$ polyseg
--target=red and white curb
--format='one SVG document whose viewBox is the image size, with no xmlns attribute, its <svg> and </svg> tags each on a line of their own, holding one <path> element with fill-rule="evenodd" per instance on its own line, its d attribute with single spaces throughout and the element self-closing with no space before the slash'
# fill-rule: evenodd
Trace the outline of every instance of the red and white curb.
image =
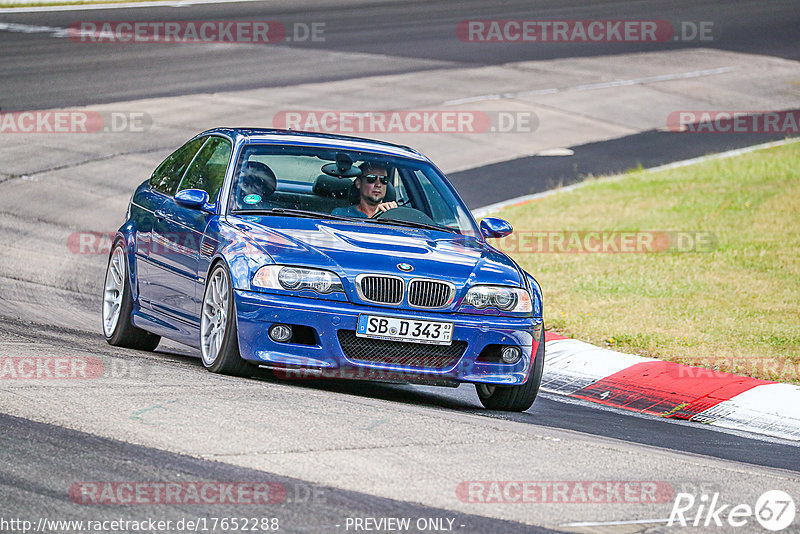
<svg viewBox="0 0 800 534">
<path fill-rule="evenodd" d="M 800 441 L 800 386 L 767 381 L 616 352 L 547 332 L 545 365 L 541 388 L 546 391 L 628 410 L 670 418 L 681 419 L 786 439 Z M 508 207 L 526 204 L 548 196 L 577 189 L 587 184 L 625 179 L 625 175 L 616 175 L 589 182 L 581 182 L 562 188 L 518 197 L 472 210 L 473 215 L 479 219 Z M 797 137 L 676 162 L 648 169 L 648 173 L 691 165 L 708 160 L 722 159 L 800 141 Z"/>
<path fill-rule="evenodd" d="M 773 382 L 617 352 L 547 332 L 545 365 L 541 388 L 545 391 L 641 413 L 686 420 L 792 440 L 800 440 L 800 386 Z"/>
</svg>

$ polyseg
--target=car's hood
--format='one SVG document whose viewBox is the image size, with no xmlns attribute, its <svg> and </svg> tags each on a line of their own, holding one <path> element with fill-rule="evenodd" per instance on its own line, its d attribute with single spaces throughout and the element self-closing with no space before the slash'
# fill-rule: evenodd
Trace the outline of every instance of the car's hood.
<svg viewBox="0 0 800 534">
<path fill-rule="evenodd" d="M 408 277 L 426 277 L 448 280 L 461 287 L 475 283 L 521 286 L 521 272 L 510 258 L 478 239 L 439 231 L 369 223 L 274 216 L 232 216 L 227 219 L 230 223 L 271 256 L 276 263 L 323 268 L 331 270 L 352 280 L 359 273 L 386 273 Z M 414 270 L 406 274 L 397 266 L 402 263 L 409 264 Z"/>
</svg>

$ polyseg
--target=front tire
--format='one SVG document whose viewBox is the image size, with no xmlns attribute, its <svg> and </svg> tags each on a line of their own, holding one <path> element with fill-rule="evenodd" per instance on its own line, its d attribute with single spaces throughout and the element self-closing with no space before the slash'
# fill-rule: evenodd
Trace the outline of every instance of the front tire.
<svg viewBox="0 0 800 534">
<path fill-rule="evenodd" d="M 133 302 L 125 250 L 122 242 L 117 242 L 109 258 L 104 286 L 104 292 L 102 308 L 103 334 L 109 345 L 141 350 L 152 351 L 158 346 L 161 337 L 134 326 L 131 319 Z"/>
<path fill-rule="evenodd" d="M 484 384 L 476 384 L 476 390 L 480 400 L 484 407 L 491 410 L 523 412 L 532 406 L 538 394 L 543 372 L 545 352 L 544 327 L 542 323 L 540 340 L 531 372 L 526 383 L 518 386 L 503 387 Z"/>
<path fill-rule="evenodd" d="M 237 376 L 250 376 L 253 372 L 253 367 L 240 357 L 238 342 L 238 334 L 236 324 L 236 313 L 231 279 L 225 265 L 221 263 L 215 266 L 207 280 L 201 311 L 201 348 L 203 365 L 211 372 Z"/>
</svg>

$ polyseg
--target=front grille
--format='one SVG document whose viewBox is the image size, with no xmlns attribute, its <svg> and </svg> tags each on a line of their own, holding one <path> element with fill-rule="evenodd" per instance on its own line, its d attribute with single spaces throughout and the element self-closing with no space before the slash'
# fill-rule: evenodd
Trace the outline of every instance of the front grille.
<svg viewBox="0 0 800 534">
<path fill-rule="evenodd" d="M 361 297 L 365 300 L 376 303 L 389 304 L 399 304 L 403 301 L 404 293 L 404 283 L 402 279 L 397 277 L 373 275 L 361 275 L 357 281 L 357 285 L 360 290 Z"/>
<path fill-rule="evenodd" d="M 358 337 L 353 330 L 339 330 L 337 334 L 342 350 L 349 359 L 357 362 L 372 363 L 381 363 L 407 367 L 446 369 L 455 365 L 464 353 L 467 347 L 468 343 L 464 341 L 453 341 L 451 345 L 432 345 L 404 342 L 379 340 Z"/>
<path fill-rule="evenodd" d="M 449 304 L 452 300 L 455 290 L 453 286 L 443 282 L 432 280 L 413 280 L 410 284 L 408 294 L 408 301 L 411 306 L 423 308 L 440 308 Z"/>
</svg>

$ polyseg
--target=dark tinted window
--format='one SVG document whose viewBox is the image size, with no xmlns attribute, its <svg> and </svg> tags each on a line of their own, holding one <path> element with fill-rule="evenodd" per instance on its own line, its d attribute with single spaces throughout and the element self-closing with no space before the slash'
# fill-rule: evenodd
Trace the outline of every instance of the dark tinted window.
<svg viewBox="0 0 800 534">
<path fill-rule="evenodd" d="M 187 172 L 180 186 L 180 190 L 191 189 L 201 189 L 207 192 L 211 201 L 215 200 L 222 185 L 232 150 L 232 145 L 227 139 L 216 137 L 211 137 L 199 152 Z"/>
<path fill-rule="evenodd" d="M 169 195 L 174 195 L 186 169 L 199 149 L 207 138 L 199 138 L 189 142 L 177 150 L 161 163 L 151 177 L 150 182 L 150 186 L 154 189 Z"/>
</svg>

